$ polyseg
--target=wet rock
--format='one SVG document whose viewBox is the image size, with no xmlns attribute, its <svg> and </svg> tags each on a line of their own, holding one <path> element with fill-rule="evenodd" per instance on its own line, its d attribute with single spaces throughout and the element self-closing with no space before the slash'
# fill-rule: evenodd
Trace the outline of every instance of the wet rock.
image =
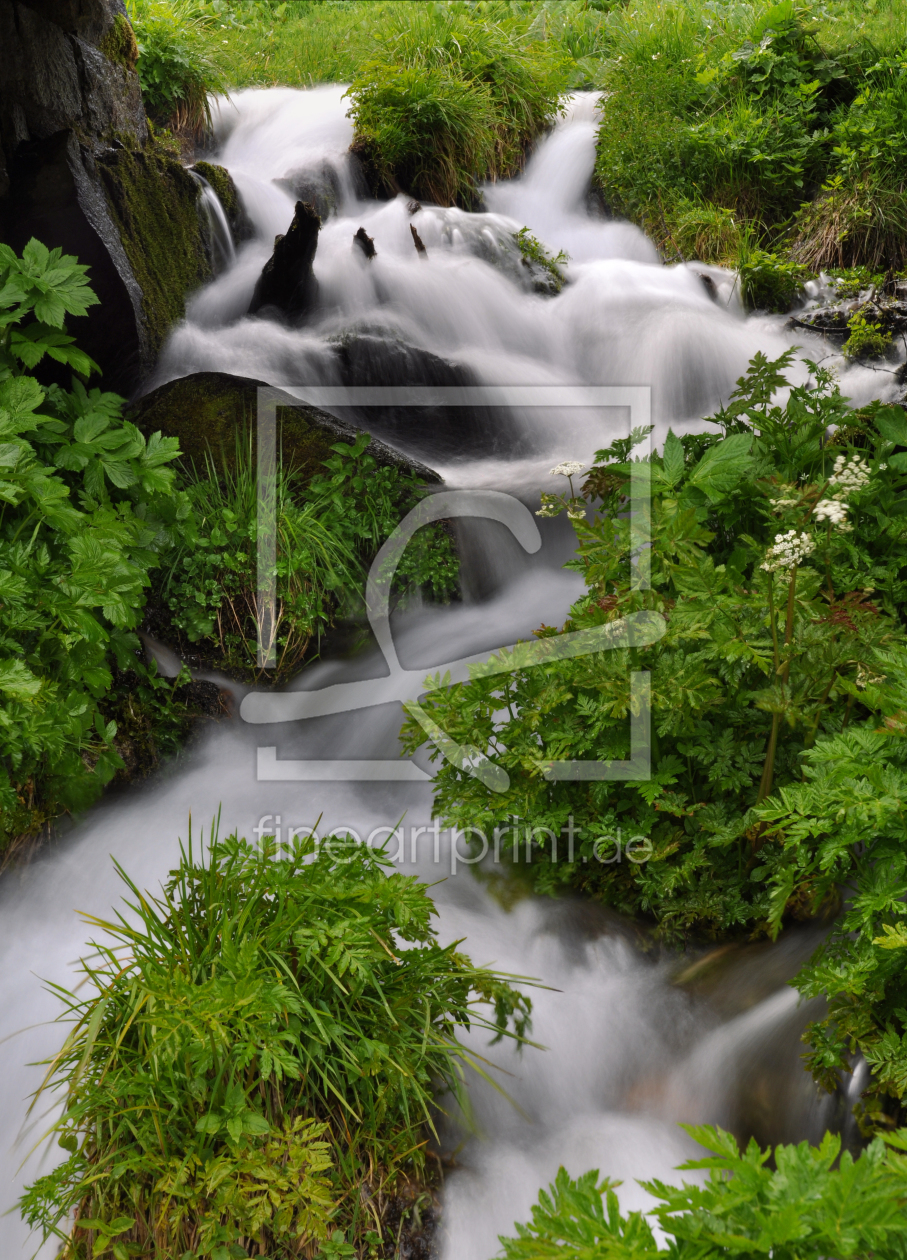
<svg viewBox="0 0 907 1260">
<path fill-rule="evenodd" d="M 192 169 L 205 179 L 218 197 L 225 214 L 235 246 L 255 236 L 253 225 L 245 212 L 239 192 L 227 169 L 217 164 L 203 160 L 195 163 Z"/>
<path fill-rule="evenodd" d="M 211 275 L 196 211 L 198 188 L 175 158 L 150 138 L 136 70 L 137 46 L 122 0 L 0 0 L 0 237 L 18 251 L 33 236 L 88 263 L 90 281 L 102 303 L 71 324 L 80 344 L 104 369 L 104 387 L 129 394 L 150 369 L 170 325 L 183 314 L 186 293 Z"/>
<path fill-rule="evenodd" d="M 374 243 L 374 239 L 368 236 L 364 227 L 360 227 L 353 237 L 354 245 L 360 249 L 366 258 L 370 260 L 377 256 L 377 252 Z"/>
<path fill-rule="evenodd" d="M 413 224 L 410 224 L 410 229 L 415 247 L 420 256 L 424 259 L 427 259 L 427 250 L 418 232 Z"/>
<path fill-rule="evenodd" d="M 248 314 L 275 314 L 291 318 L 300 316 L 313 306 L 317 298 L 317 283 L 312 269 L 322 221 L 312 205 L 297 201 L 293 220 L 286 234 L 276 237 L 272 256 L 265 265 L 255 287 Z"/>
<path fill-rule="evenodd" d="M 907 301 L 900 297 L 893 300 L 869 301 L 853 300 L 826 306 L 791 317 L 788 322 L 789 326 L 806 328 L 834 339 L 846 340 L 849 335 L 849 321 L 855 312 L 861 312 L 867 321 L 892 334 L 907 333 Z"/>
<path fill-rule="evenodd" d="M 429 406 L 387 406 L 376 401 L 376 405 L 365 408 L 345 408 L 339 412 L 345 419 L 426 460 L 456 456 L 467 450 L 473 455 L 510 456 L 529 450 L 510 409 L 438 404 Z M 333 341 L 341 381 L 348 386 L 395 386 L 456 387 L 480 384 L 469 368 L 407 342 L 392 330 L 380 327 L 361 327 L 347 330 Z"/>
<path fill-rule="evenodd" d="M 254 450 L 258 389 L 267 383 L 217 372 L 199 372 L 164 384 L 141 398 L 130 410 L 127 417 L 146 435 L 158 431 L 179 438 L 184 459 L 202 468 L 210 455 L 217 466 L 234 467 L 238 442 L 250 434 Z M 367 423 L 359 427 L 308 404 L 301 403 L 278 408 L 278 447 L 305 479 L 322 470 L 323 461 L 331 457 L 331 446 L 339 440 L 353 442 L 361 428 L 374 431 Z M 369 450 L 380 464 L 414 472 L 430 484 L 440 481 L 437 473 L 373 437 Z"/>
<path fill-rule="evenodd" d="M 296 200 L 311 204 L 323 222 L 338 211 L 342 193 L 340 177 L 335 167 L 330 162 L 324 161 L 321 165 L 302 168 L 274 181 L 278 186 L 284 188 Z"/>
</svg>

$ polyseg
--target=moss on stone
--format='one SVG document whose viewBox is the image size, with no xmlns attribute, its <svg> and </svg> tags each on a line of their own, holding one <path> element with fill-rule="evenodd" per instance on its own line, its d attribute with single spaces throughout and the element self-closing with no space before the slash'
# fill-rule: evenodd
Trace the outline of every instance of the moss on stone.
<svg viewBox="0 0 907 1260">
<path fill-rule="evenodd" d="M 139 53 L 134 31 L 126 16 L 122 14 L 116 14 L 111 26 L 101 39 L 98 46 L 101 52 L 112 62 L 131 72 L 135 70 Z"/>
<path fill-rule="evenodd" d="M 212 277 L 212 269 L 198 215 L 199 185 L 179 162 L 155 145 L 142 150 L 119 149 L 98 162 L 109 207 L 136 279 L 141 287 L 149 347 L 156 355 L 172 325 L 184 316 L 186 295 Z"/>
<path fill-rule="evenodd" d="M 215 372 L 200 372 L 165 384 L 138 401 L 127 417 L 147 435 L 159 430 L 166 436 L 178 437 L 184 459 L 201 469 L 210 455 L 218 466 L 232 467 L 235 457 L 237 435 L 251 432 L 254 446 L 257 412 L 257 391 L 262 382 Z M 323 462 L 331 456 L 333 445 L 339 441 L 353 441 L 358 431 L 315 407 L 302 403 L 298 406 L 278 408 L 278 443 L 285 463 L 297 469 L 306 481 L 323 469 Z M 369 450 L 379 463 L 420 475 L 425 482 L 439 482 L 438 474 L 373 439 Z"/>
<path fill-rule="evenodd" d="M 242 209 L 237 189 L 228 171 L 224 167 L 205 161 L 195 162 L 193 169 L 209 183 L 220 201 L 228 220 L 232 225 L 234 220 L 242 215 Z"/>
</svg>

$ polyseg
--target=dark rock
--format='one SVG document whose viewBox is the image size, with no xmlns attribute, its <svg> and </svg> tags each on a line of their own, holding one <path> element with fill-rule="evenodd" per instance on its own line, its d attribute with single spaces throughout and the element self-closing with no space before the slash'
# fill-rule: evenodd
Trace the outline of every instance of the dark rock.
<svg viewBox="0 0 907 1260">
<path fill-rule="evenodd" d="M 422 210 L 421 204 L 415 200 L 411 200 L 407 206 L 408 213 L 412 216 Z"/>
<path fill-rule="evenodd" d="M 342 192 L 340 178 L 336 169 L 330 162 L 326 161 L 317 166 L 302 168 L 274 181 L 279 186 L 285 189 L 297 200 L 312 205 L 323 222 L 338 211 Z"/>
<path fill-rule="evenodd" d="M 200 372 L 166 383 L 138 400 L 127 416 L 146 436 L 156 431 L 179 438 L 184 459 L 201 468 L 210 455 L 218 466 L 235 467 L 237 443 L 250 433 L 254 449 L 258 389 L 267 383 L 216 372 Z M 323 461 L 331 457 L 331 446 L 339 440 L 353 442 L 361 428 L 307 404 L 295 403 L 278 409 L 278 446 L 284 457 L 307 479 L 322 469 Z M 373 437 L 369 450 L 380 464 L 414 472 L 431 484 L 440 481 L 437 473 Z M 373 431 L 367 423 L 360 427 Z"/>
<path fill-rule="evenodd" d="M 418 232 L 413 224 L 410 224 L 410 229 L 415 247 L 422 258 L 427 259 L 427 250 Z"/>
<path fill-rule="evenodd" d="M 359 247 L 367 259 L 372 260 L 377 254 L 374 244 L 374 239 L 368 236 L 364 227 L 360 227 L 353 237 L 354 244 Z"/>
<path fill-rule="evenodd" d="M 718 291 L 714 280 L 707 272 L 695 272 L 702 283 L 704 290 L 713 302 L 718 302 Z"/>
<path fill-rule="evenodd" d="M 508 408 L 438 406 L 412 407 L 377 405 L 364 408 L 337 409 L 344 419 L 424 459 L 461 456 L 464 450 L 476 455 L 509 456 L 529 450 Z M 347 331 L 333 343 L 343 384 L 350 386 L 419 386 L 452 387 L 473 386 L 479 383 L 469 368 L 407 343 L 384 328 L 362 328 Z"/>
<path fill-rule="evenodd" d="M 300 316 L 313 306 L 317 298 L 317 285 L 312 268 L 317 246 L 321 220 L 311 205 L 297 201 L 293 220 L 286 234 L 275 237 L 274 252 L 264 267 L 255 287 L 248 311 L 249 315 L 272 311 L 290 317 Z"/>
<path fill-rule="evenodd" d="M 138 48 L 122 0 L 0 0 L 0 237 L 18 252 L 32 236 L 89 264 L 89 280 L 102 302 L 83 319 L 72 321 L 71 332 L 105 371 L 104 386 L 129 394 L 150 367 L 171 324 L 183 315 L 185 294 L 211 275 L 196 210 L 198 189 L 176 159 L 150 138 L 135 67 Z"/>
<path fill-rule="evenodd" d="M 203 160 L 195 163 L 192 169 L 205 179 L 217 196 L 224 211 L 235 245 L 254 238 L 255 233 L 254 228 L 243 206 L 241 196 L 228 170 L 222 166 Z"/>
</svg>

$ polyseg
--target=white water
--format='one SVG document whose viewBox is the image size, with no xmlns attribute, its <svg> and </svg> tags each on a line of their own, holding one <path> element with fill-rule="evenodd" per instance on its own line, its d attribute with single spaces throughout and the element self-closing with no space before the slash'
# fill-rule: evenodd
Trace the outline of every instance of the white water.
<svg viewBox="0 0 907 1260">
<path fill-rule="evenodd" d="M 444 940 L 462 937 L 475 961 L 538 977 L 553 988 L 536 992 L 534 1036 L 549 1049 L 516 1056 L 504 1045 L 489 1056 L 513 1075 L 503 1081 L 525 1116 L 481 1084 L 472 1091 L 479 1132 L 458 1153 L 445 1195 L 445 1260 L 491 1260 L 497 1235 L 525 1216 L 539 1189 L 563 1163 L 575 1174 L 591 1166 L 627 1182 L 620 1195 L 626 1209 L 645 1203 L 634 1177 L 664 1177 L 692 1149 L 676 1121 L 739 1122 L 755 1076 L 740 1086 L 738 1065 L 756 1063 L 766 1096 L 783 1080 L 783 1108 L 798 1136 L 814 1135 L 830 1117 L 798 1063 L 792 995 L 779 978 L 734 1018 L 670 986 L 671 963 L 647 961 L 607 921 L 576 905 L 527 900 L 506 913 L 463 866 L 451 875 L 449 841 L 425 834 L 411 853 L 412 828 L 431 824 L 431 788 L 418 784 L 261 783 L 256 780 L 256 745 L 275 744 L 283 758 L 387 758 L 402 719 L 396 703 L 372 710 L 275 728 L 248 728 L 238 721 L 215 731 L 173 776 L 98 807 L 58 852 L 6 880 L 0 895 L 0 1103 L 5 1141 L 0 1167 L 4 1205 L 59 1152 L 45 1149 L 17 1168 L 41 1130 L 24 1124 L 25 1100 L 41 1073 L 23 1065 L 53 1052 L 61 1032 L 45 1023 L 58 1009 L 38 977 L 66 983 L 86 937 L 75 910 L 107 915 L 120 894 L 109 855 L 120 860 L 138 883 L 154 886 L 172 865 L 191 810 L 198 828 L 222 807 L 223 828 L 250 832 L 265 814 L 287 826 L 354 828 L 363 837 L 406 816 L 405 864 L 434 880 Z M 720 301 L 710 299 L 695 266 L 662 267 L 650 243 L 635 228 L 591 217 L 583 205 L 593 158 L 593 101 L 583 98 L 538 150 L 522 180 L 488 189 L 484 215 L 425 206 L 413 219 L 428 250 L 427 263 L 413 249 L 406 197 L 385 203 L 357 200 L 341 88 L 240 93 L 221 109 L 219 160 L 230 168 L 258 233 L 224 273 L 195 298 L 163 354 L 158 381 L 201 369 L 225 371 L 283 384 L 329 384 L 340 380 L 332 339 L 353 328 L 377 329 L 469 369 L 476 381 L 493 384 L 652 384 L 657 432 L 692 425 L 730 389 L 757 348 L 774 355 L 791 342 L 781 319 L 744 318 L 727 275 L 711 268 Z M 579 587 L 560 567 L 569 540 L 558 522 L 538 556 L 526 561 L 498 527 L 470 535 L 467 586 L 490 596 L 485 602 L 416 614 L 396 625 L 403 666 L 428 670 L 442 661 L 498 646 L 563 619 Z M 275 183 L 328 162 L 340 205 L 322 229 L 315 265 L 321 305 L 300 328 L 243 316 L 274 235 L 289 226 L 295 197 Z M 534 410 L 518 417 L 507 443 L 479 459 L 439 441 L 435 466 L 460 486 L 490 485 L 537 495 L 556 459 L 587 459 L 622 426 L 589 413 Z M 554 299 L 527 290 L 510 234 L 525 223 L 552 249 L 569 252 L 568 286 Z M 380 659 L 314 665 L 299 683 L 307 688 L 383 673 Z M 15 1213 L 0 1222 L 3 1257 L 32 1254 Z M 847 391 L 859 400 L 879 394 L 880 377 L 864 369 L 847 372 Z M 351 243 L 359 225 L 375 239 L 379 257 L 368 263 Z M 766 1137 L 784 1127 L 768 1106 Z M 826 353 L 817 339 L 810 357 Z"/>
</svg>

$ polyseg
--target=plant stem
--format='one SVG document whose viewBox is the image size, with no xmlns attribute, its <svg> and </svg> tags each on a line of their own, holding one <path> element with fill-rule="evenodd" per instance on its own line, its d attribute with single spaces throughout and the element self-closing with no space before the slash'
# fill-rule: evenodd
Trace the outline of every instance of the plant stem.
<svg viewBox="0 0 907 1260">
<path fill-rule="evenodd" d="M 772 726 L 756 803 L 761 803 L 771 792 L 778 735 L 781 716 L 780 712 L 774 712 Z M 782 672 L 782 684 L 787 685 L 790 671 L 791 655 L 789 650 L 793 635 L 797 567 L 792 568 L 790 576 L 785 631 L 785 660 Z M 775 622 L 772 579 L 769 591 L 773 642 L 777 673 L 779 655 Z"/>
</svg>

